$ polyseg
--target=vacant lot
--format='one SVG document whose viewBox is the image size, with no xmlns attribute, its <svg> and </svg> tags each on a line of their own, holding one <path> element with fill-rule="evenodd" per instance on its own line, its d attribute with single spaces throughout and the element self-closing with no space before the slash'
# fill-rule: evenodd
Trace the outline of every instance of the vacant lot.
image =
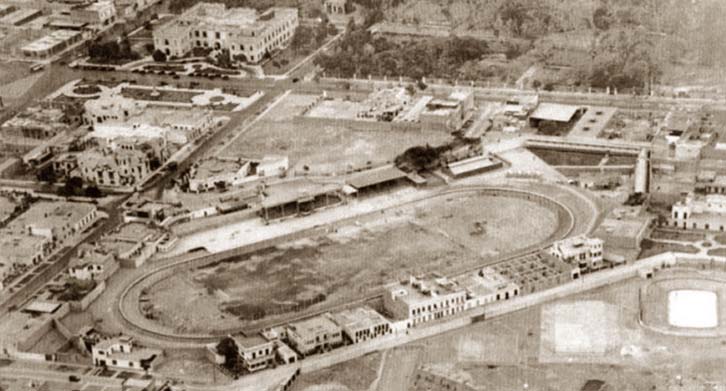
<svg viewBox="0 0 726 391">
<path fill-rule="evenodd" d="M 300 376 L 293 384 L 292 391 L 356 391 L 367 390 L 376 377 L 378 368 L 381 364 L 381 353 L 376 352 L 339 364 L 317 371 Z"/>
<path fill-rule="evenodd" d="M 383 213 L 359 225 L 345 227 L 324 236 L 306 239 L 177 275 L 154 286 L 149 295 L 150 301 L 154 306 L 156 319 L 167 326 L 187 330 L 227 327 L 233 324 L 232 315 L 244 321 L 280 316 L 297 311 L 318 309 L 334 304 L 347 302 L 377 292 L 382 285 L 409 275 L 435 271 L 445 274 L 484 263 L 493 256 L 542 242 L 555 231 L 558 221 L 553 211 L 525 200 L 469 194 L 439 198 Z M 180 290 L 188 293 L 179 296 Z"/>
<path fill-rule="evenodd" d="M 247 133 L 233 142 L 222 152 L 222 156 L 239 157 L 237 156 L 256 157 L 273 154 L 289 156 L 292 166 L 299 172 L 319 173 L 324 174 L 345 171 L 349 166 L 361 167 L 370 162 L 375 165 L 391 161 L 399 154 L 409 147 L 428 144 L 435 145 L 442 144 L 450 139 L 448 132 L 428 131 L 405 132 L 369 131 L 359 131 L 335 125 L 311 126 L 304 126 L 293 121 L 292 117 L 301 113 L 308 105 L 312 104 L 315 98 L 309 95 L 291 95 L 269 112 Z"/>
</svg>

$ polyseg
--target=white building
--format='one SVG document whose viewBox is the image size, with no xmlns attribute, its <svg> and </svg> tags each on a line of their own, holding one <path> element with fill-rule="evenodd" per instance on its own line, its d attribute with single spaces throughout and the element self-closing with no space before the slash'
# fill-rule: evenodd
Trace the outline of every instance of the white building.
<svg viewBox="0 0 726 391">
<path fill-rule="evenodd" d="M 583 272 L 598 270 L 602 267 L 603 259 L 603 240 L 596 238 L 591 238 L 584 235 L 579 235 L 555 242 L 550 249 L 550 254 L 571 265 L 576 266 Z"/>
<path fill-rule="evenodd" d="M 342 330 L 340 326 L 332 320 L 329 312 L 325 314 L 290 324 L 287 328 L 287 335 L 293 348 L 303 355 L 307 355 L 319 351 L 324 351 L 343 344 Z"/>
<path fill-rule="evenodd" d="M 114 3 L 110 0 L 103 0 L 72 7 L 69 12 L 69 19 L 74 22 L 81 23 L 85 23 L 91 25 L 103 26 L 111 24 L 116 21 L 117 13 Z"/>
<path fill-rule="evenodd" d="M 68 238 L 80 233 L 95 222 L 97 215 L 97 209 L 94 204 L 75 202 L 61 202 L 41 201 L 34 204 L 24 213 L 11 222 L 9 228 L 16 227 L 17 231 L 24 230 L 32 235 L 43 237 L 58 244 L 62 243 Z"/>
<path fill-rule="evenodd" d="M 80 280 L 85 280 L 104 281 L 120 267 L 110 252 L 105 252 L 87 245 L 82 245 L 77 254 L 69 263 L 68 273 L 70 277 Z"/>
<path fill-rule="evenodd" d="M 92 357 L 94 365 L 105 367 L 112 367 L 124 369 L 128 369 L 147 370 L 152 369 L 162 356 L 163 352 L 157 349 L 142 348 L 134 346 L 132 338 L 124 336 L 104 340 L 97 342 L 92 348 Z"/>
<path fill-rule="evenodd" d="M 273 364 L 276 356 L 276 347 L 275 343 L 264 338 L 261 336 L 258 335 L 250 337 L 245 337 L 235 336 L 233 339 L 238 348 L 238 351 L 244 368 L 251 372 L 257 371 L 265 368 Z"/>
<path fill-rule="evenodd" d="M 422 280 L 411 276 L 411 278 L 388 287 L 383 296 L 385 309 L 389 312 L 398 320 L 407 320 L 407 327 L 414 327 L 421 324 L 456 314 L 464 310 L 467 296 L 466 290 L 458 286 L 452 281 L 442 278 L 430 280 Z"/>
<path fill-rule="evenodd" d="M 678 202 L 672 206 L 672 213 L 670 221 L 670 225 L 678 228 L 707 230 L 723 232 L 726 225 L 726 195 L 716 194 L 711 194 L 703 196 L 697 196 L 693 194 L 689 194 L 684 200 Z"/>
<path fill-rule="evenodd" d="M 194 164 L 190 169 L 189 190 L 193 192 L 199 192 L 208 191 L 218 187 L 230 187 L 237 186 L 245 182 L 251 169 L 251 164 L 247 161 L 242 161 L 212 157 Z"/>
<path fill-rule="evenodd" d="M 467 292 L 466 310 L 472 308 L 503 300 L 508 300 L 519 295 L 520 290 L 518 285 L 503 276 L 488 266 L 475 273 L 470 273 L 456 278 L 456 283 Z"/>
<path fill-rule="evenodd" d="M 342 329 L 345 335 L 354 343 L 376 338 L 392 333 L 392 329 L 389 321 L 380 314 L 368 306 L 364 306 L 345 310 L 332 314 L 332 318 Z"/>
<path fill-rule="evenodd" d="M 262 13 L 250 8 L 226 8 L 225 4 L 198 3 L 172 21 L 154 30 L 154 47 L 170 56 L 183 57 L 195 47 L 215 49 L 228 49 L 232 58 L 254 63 L 260 62 L 267 54 L 283 47 L 291 40 L 298 25 L 298 10 L 294 8 L 272 8 Z"/>
<path fill-rule="evenodd" d="M 287 156 L 265 156 L 259 163 L 256 168 L 256 172 L 258 176 L 263 177 L 268 177 L 283 176 L 287 171 L 289 167 L 289 160 Z"/>
<path fill-rule="evenodd" d="M 76 43 L 80 42 L 83 38 L 80 32 L 69 30 L 55 30 L 48 35 L 33 41 L 24 46 L 20 49 L 25 57 L 36 59 L 44 59 L 57 54 Z"/>
</svg>

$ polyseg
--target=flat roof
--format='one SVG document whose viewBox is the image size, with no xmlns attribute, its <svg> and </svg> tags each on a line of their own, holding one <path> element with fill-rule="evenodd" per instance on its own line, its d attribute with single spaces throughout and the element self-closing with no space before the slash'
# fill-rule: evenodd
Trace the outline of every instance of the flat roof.
<svg viewBox="0 0 726 391">
<path fill-rule="evenodd" d="M 493 167 L 501 164 L 501 162 L 486 156 L 478 156 L 455 162 L 449 164 L 448 167 L 454 176 L 458 176 L 467 173 L 482 169 Z"/>
<path fill-rule="evenodd" d="M 148 237 L 156 234 L 160 234 L 160 232 L 146 224 L 138 222 L 131 222 L 123 225 L 116 231 L 109 234 L 108 237 L 114 239 L 141 242 L 147 239 Z"/>
<path fill-rule="evenodd" d="M 595 233 L 595 236 L 612 236 L 627 237 L 635 239 L 641 231 L 647 228 L 647 227 L 653 219 L 651 217 L 643 216 L 638 217 L 627 217 L 619 219 L 617 218 L 605 218 Z"/>
<path fill-rule="evenodd" d="M 342 328 L 324 314 L 311 318 L 293 323 L 289 324 L 289 328 L 299 335 L 305 340 L 308 336 L 313 336 L 320 333 L 327 333 L 339 331 Z"/>
<path fill-rule="evenodd" d="M 25 19 L 40 15 L 41 11 L 37 9 L 19 9 L 1 18 L 0 19 L 0 23 L 7 24 L 16 25 L 21 22 Z"/>
<path fill-rule="evenodd" d="M 296 202 L 301 199 L 321 195 L 328 193 L 332 193 L 342 188 L 342 185 L 327 183 L 318 183 L 305 179 L 301 179 L 266 187 L 266 196 L 261 203 L 263 208 L 269 208 Z"/>
<path fill-rule="evenodd" d="M 368 306 L 364 306 L 343 310 L 332 315 L 334 321 L 343 327 L 355 330 L 369 329 L 378 325 L 388 323 L 388 320 L 379 313 Z"/>
<path fill-rule="evenodd" d="M 346 183 L 357 190 L 378 184 L 384 183 L 399 179 L 406 177 L 406 173 L 405 173 L 393 165 L 387 165 L 381 167 L 368 170 L 354 174 L 346 180 Z"/>
<path fill-rule="evenodd" d="M 34 41 L 22 47 L 21 50 L 26 51 L 43 51 L 52 49 L 60 45 L 81 34 L 81 32 L 69 30 L 56 30 L 50 34 Z"/>
<path fill-rule="evenodd" d="M 249 336 L 236 335 L 232 337 L 239 347 L 247 349 L 251 348 L 255 348 L 261 345 L 272 343 L 262 336 L 258 334 Z"/>
<path fill-rule="evenodd" d="M 68 224 L 74 224 L 82 219 L 96 209 L 95 205 L 89 203 L 77 202 L 55 201 L 40 201 L 31 205 L 29 209 L 12 221 L 10 225 L 22 228 L 29 226 L 52 229 L 64 226 Z"/>
<path fill-rule="evenodd" d="M 56 311 L 61 305 L 61 303 L 51 302 L 45 301 L 35 300 L 22 309 L 27 312 L 48 313 L 52 313 Z"/>
<path fill-rule="evenodd" d="M 530 115 L 530 119 L 560 122 L 569 122 L 580 108 L 579 106 L 567 105 L 552 103 L 540 103 L 533 113 Z"/>
</svg>

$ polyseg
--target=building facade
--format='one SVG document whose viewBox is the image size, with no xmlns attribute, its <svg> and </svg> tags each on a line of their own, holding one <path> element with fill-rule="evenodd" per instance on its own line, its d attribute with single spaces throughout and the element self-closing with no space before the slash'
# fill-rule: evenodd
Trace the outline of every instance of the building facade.
<svg viewBox="0 0 726 391">
<path fill-rule="evenodd" d="M 598 238 L 591 238 L 584 235 L 579 235 L 554 242 L 550 249 L 550 254 L 567 263 L 576 266 L 583 272 L 594 271 L 600 269 L 603 265 L 603 240 Z"/>
<path fill-rule="evenodd" d="M 368 306 L 364 306 L 343 310 L 332 315 L 333 320 L 341 327 L 345 335 L 349 338 L 352 343 L 357 343 L 363 341 L 380 337 L 392 333 L 392 329 L 389 321 L 377 312 Z"/>
<path fill-rule="evenodd" d="M 274 362 L 276 353 L 275 344 L 273 341 L 269 341 L 259 336 L 249 338 L 237 337 L 233 338 L 238 348 L 239 353 L 244 368 L 251 372 L 257 371 L 268 367 Z"/>
<path fill-rule="evenodd" d="M 150 157 L 142 151 L 121 149 L 114 151 L 103 149 L 86 151 L 78 156 L 77 161 L 79 174 L 85 181 L 102 186 L 116 187 L 121 186 L 132 186 L 140 184 L 151 172 L 150 163 Z"/>
<path fill-rule="evenodd" d="M 287 335 L 292 347 L 296 349 L 301 355 L 306 355 L 320 351 L 324 351 L 343 344 L 343 333 L 341 327 L 331 319 L 330 314 L 326 314 L 290 324 L 287 328 Z"/>
<path fill-rule="evenodd" d="M 698 196 L 690 193 L 685 199 L 678 202 L 672 206 L 670 225 L 677 228 L 699 230 L 706 230 L 723 232 L 726 226 L 726 195 L 716 194 L 711 194 L 703 196 Z"/>
<path fill-rule="evenodd" d="M 388 287 L 383 296 L 385 309 L 398 320 L 408 320 L 407 327 L 414 327 L 420 324 L 432 321 L 456 314 L 464 310 L 467 296 L 466 290 L 458 286 L 454 283 L 444 278 L 425 280 L 413 277 Z"/>
<path fill-rule="evenodd" d="M 282 48 L 291 40 L 298 25 L 298 10 L 294 8 L 272 8 L 262 13 L 250 8 L 227 8 L 222 4 L 198 3 L 174 20 L 154 30 L 154 46 L 169 56 L 183 57 L 194 48 L 227 49 L 233 59 L 239 59 L 252 63 L 258 63 L 269 53 Z"/>
<path fill-rule="evenodd" d="M 124 369 L 129 369 L 144 370 L 153 369 L 154 365 L 163 354 L 161 350 L 136 347 L 130 337 L 122 336 L 99 341 L 92 348 L 92 358 L 94 365 L 104 367 L 112 367 Z"/>
</svg>

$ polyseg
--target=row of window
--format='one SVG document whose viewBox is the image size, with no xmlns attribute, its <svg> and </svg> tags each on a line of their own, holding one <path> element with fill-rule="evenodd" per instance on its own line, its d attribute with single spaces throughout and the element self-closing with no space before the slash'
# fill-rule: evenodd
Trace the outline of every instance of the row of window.
<svg viewBox="0 0 726 391">
<path fill-rule="evenodd" d="M 451 306 L 457 304 L 461 304 L 465 301 L 464 297 L 457 297 L 450 299 L 448 299 L 440 303 L 429 304 L 429 305 L 412 309 L 411 313 L 415 316 L 415 315 L 419 315 L 425 311 L 431 312 L 430 311 L 439 309 Z"/>
</svg>

